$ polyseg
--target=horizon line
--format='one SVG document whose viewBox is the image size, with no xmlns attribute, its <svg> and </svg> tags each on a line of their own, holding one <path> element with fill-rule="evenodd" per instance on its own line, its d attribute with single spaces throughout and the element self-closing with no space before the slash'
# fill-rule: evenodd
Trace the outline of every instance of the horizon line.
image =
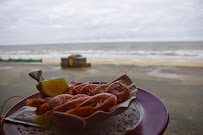
<svg viewBox="0 0 203 135">
<path fill-rule="evenodd" d="M 60 42 L 46 43 L 29 43 L 13 44 L 0 44 L 0 46 L 24 46 L 29 45 L 27 46 L 32 45 L 51 45 L 56 44 L 60 45 L 65 44 L 78 44 L 85 43 L 83 44 L 92 43 L 130 43 L 130 42 L 134 43 L 138 42 L 137 43 L 141 42 L 140 43 L 158 42 L 203 42 L 203 40 L 144 40 L 146 41 L 142 40 L 91 40 L 87 41 L 89 40 L 86 40 L 82 41 L 74 41 L 64 42 L 58 43 Z"/>
</svg>

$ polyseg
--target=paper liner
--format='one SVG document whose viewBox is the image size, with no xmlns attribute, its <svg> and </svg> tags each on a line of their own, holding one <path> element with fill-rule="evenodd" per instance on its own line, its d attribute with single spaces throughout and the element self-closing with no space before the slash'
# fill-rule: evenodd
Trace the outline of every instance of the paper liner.
<svg viewBox="0 0 203 135">
<path fill-rule="evenodd" d="M 111 112 L 98 111 L 87 117 L 80 117 L 75 115 L 63 113 L 64 112 L 58 112 L 56 111 L 52 113 L 51 118 L 52 122 L 57 125 L 61 127 L 69 128 L 73 128 L 84 129 L 88 124 L 97 122 L 102 121 L 109 118 L 110 117 L 117 115 L 125 111 L 136 98 L 136 96 L 137 90 L 135 85 L 127 75 L 124 75 L 114 81 L 120 80 L 128 86 L 130 90 L 130 92 L 129 96 L 127 100 L 115 106 Z"/>
</svg>

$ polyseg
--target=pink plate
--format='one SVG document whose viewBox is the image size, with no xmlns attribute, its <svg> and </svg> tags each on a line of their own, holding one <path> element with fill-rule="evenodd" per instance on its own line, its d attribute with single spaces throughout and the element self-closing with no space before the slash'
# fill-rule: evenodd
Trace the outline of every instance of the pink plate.
<svg viewBox="0 0 203 135">
<path fill-rule="evenodd" d="M 169 116 L 167 109 L 163 103 L 156 97 L 150 93 L 144 90 L 138 88 L 137 95 L 137 101 L 139 102 L 143 109 L 143 115 L 141 121 L 133 130 L 128 133 L 128 135 L 135 135 L 133 134 L 140 135 L 157 135 L 162 134 L 165 130 L 168 124 Z M 17 124 L 15 123 L 9 122 L 4 120 L 4 118 L 9 116 L 25 105 L 25 101 L 29 98 L 37 98 L 41 97 L 39 93 L 36 93 L 18 103 L 9 110 L 4 117 L 1 122 L 1 135 L 3 135 L 3 133 L 2 129 L 4 130 L 4 134 L 7 135 L 21 135 L 21 134 L 17 128 Z"/>
</svg>

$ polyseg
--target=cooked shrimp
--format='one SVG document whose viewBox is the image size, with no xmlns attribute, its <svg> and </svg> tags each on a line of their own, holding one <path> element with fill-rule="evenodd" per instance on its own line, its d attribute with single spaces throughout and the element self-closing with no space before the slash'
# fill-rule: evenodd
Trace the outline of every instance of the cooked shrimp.
<svg viewBox="0 0 203 135">
<path fill-rule="evenodd" d="M 46 112 L 46 115 L 48 115 L 52 114 L 53 111 L 57 111 L 64 112 L 70 109 L 74 108 L 79 105 L 79 104 L 83 102 L 89 98 L 89 96 L 84 94 L 80 94 L 76 95 L 66 102 L 53 108 L 52 110 Z"/>
<path fill-rule="evenodd" d="M 89 96 L 91 97 L 80 104 L 80 105 L 75 108 L 72 109 L 66 112 L 67 113 L 73 114 L 75 115 L 85 117 L 83 116 L 88 116 L 97 111 L 109 111 L 112 107 L 116 105 L 117 101 L 117 97 L 115 95 L 108 93 L 101 93 L 93 96 Z"/>
<path fill-rule="evenodd" d="M 95 111 L 93 107 L 89 106 L 85 106 L 85 107 L 74 108 L 67 111 L 65 113 L 76 115 L 81 117 L 85 117 L 90 115 L 94 113 Z"/>
<path fill-rule="evenodd" d="M 31 99 L 27 100 L 28 104 L 27 102 L 27 106 L 33 106 L 33 104 L 37 104 L 39 105 L 35 106 L 38 108 L 35 111 L 36 114 L 39 115 L 43 114 L 47 111 L 48 111 L 54 107 L 64 103 L 70 99 L 72 97 L 74 97 L 72 95 L 68 94 L 61 94 L 56 96 L 43 99 Z M 41 102 L 43 104 L 38 104 L 39 103 Z M 43 103 L 42 101 L 44 100 L 45 102 Z"/>
<path fill-rule="evenodd" d="M 76 94 L 78 95 L 74 95 L 69 101 L 79 98 L 84 97 L 88 97 L 88 95 L 84 94 Z"/>
<path fill-rule="evenodd" d="M 46 97 L 48 98 L 38 99 L 27 99 L 26 103 L 28 107 L 29 106 L 32 107 L 36 107 L 41 105 L 45 103 L 51 99 L 52 98 L 54 97 Z"/>
<path fill-rule="evenodd" d="M 86 94 L 87 95 L 92 96 L 95 88 L 99 86 L 99 84 L 89 84 L 85 86 L 84 86 L 81 91 L 80 93 L 82 94 Z"/>
<path fill-rule="evenodd" d="M 95 112 L 96 111 L 100 110 L 101 111 L 109 111 L 109 109 L 115 105 L 116 105 L 117 101 L 117 97 L 115 95 L 108 93 L 101 93 L 96 95 L 95 95 L 90 98 L 84 102 L 79 105 L 79 107 L 87 106 L 91 106 L 94 107 Z"/>
<path fill-rule="evenodd" d="M 107 84 L 103 84 L 99 85 L 94 89 L 93 94 L 94 95 L 101 93 L 104 93 L 109 84 L 108 82 Z"/>
<path fill-rule="evenodd" d="M 87 82 L 77 85 L 77 83 L 76 82 L 72 82 L 69 88 L 68 93 L 72 95 L 82 94 L 81 93 L 82 89 L 87 85 L 91 84 L 91 82 Z"/>
<path fill-rule="evenodd" d="M 67 91 L 67 93 L 73 95 L 72 93 L 73 89 L 76 89 L 74 88 L 78 85 L 77 84 L 76 82 L 71 82 L 69 85 L 69 87 Z"/>
<path fill-rule="evenodd" d="M 124 101 L 128 98 L 130 91 L 127 85 L 123 83 L 120 81 L 116 81 L 112 83 L 111 83 L 107 88 L 105 92 L 107 93 L 111 93 L 117 96 L 118 102 L 119 103 L 123 102 Z"/>
</svg>

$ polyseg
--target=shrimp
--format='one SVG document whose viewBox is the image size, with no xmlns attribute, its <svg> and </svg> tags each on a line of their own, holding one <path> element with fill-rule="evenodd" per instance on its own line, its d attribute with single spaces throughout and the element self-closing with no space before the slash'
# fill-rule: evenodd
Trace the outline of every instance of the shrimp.
<svg viewBox="0 0 203 135">
<path fill-rule="evenodd" d="M 45 97 L 47 98 L 39 99 L 27 99 L 26 103 L 28 107 L 29 106 L 32 107 L 36 107 L 41 105 L 47 102 L 52 98 L 54 97 Z"/>
<path fill-rule="evenodd" d="M 72 95 L 82 94 L 81 93 L 82 89 L 87 85 L 91 84 L 91 82 L 88 82 L 77 85 L 77 83 L 76 82 L 72 82 L 69 88 L 68 93 Z"/>
<path fill-rule="evenodd" d="M 70 109 L 74 108 L 79 105 L 79 104 L 83 102 L 89 98 L 89 96 L 84 94 L 79 94 L 74 96 L 71 98 L 71 99 L 64 103 L 55 107 L 51 110 L 46 112 L 46 115 L 48 115 L 52 114 L 53 111 L 57 111 L 64 112 Z"/>
<path fill-rule="evenodd" d="M 71 82 L 67 91 L 67 94 L 69 94 L 73 95 L 73 91 L 77 85 L 77 83 L 75 82 Z"/>
<path fill-rule="evenodd" d="M 110 111 L 111 108 L 117 104 L 117 97 L 115 95 L 108 93 L 102 93 L 92 96 L 88 99 L 83 102 L 75 108 L 72 109 L 65 112 L 66 113 L 72 114 L 83 117 L 86 116 L 88 116 L 97 111 Z"/>
<path fill-rule="evenodd" d="M 109 84 L 109 83 L 105 84 L 102 84 L 95 88 L 93 92 L 93 96 L 94 95 L 101 93 L 104 93 Z"/>
<path fill-rule="evenodd" d="M 67 111 L 65 113 L 76 115 L 81 117 L 85 117 L 90 115 L 94 113 L 95 112 L 93 107 L 89 106 L 85 106 L 85 107 L 74 108 Z"/>
<path fill-rule="evenodd" d="M 68 94 L 61 94 L 56 96 L 43 99 L 31 99 L 27 100 L 27 106 L 34 106 L 34 105 L 38 108 L 35 110 L 35 114 L 39 115 L 43 114 L 48 111 L 54 107 L 64 103 L 69 100 L 69 99 L 73 97 L 72 95 Z M 41 103 L 43 104 L 40 104 Z"/>
<path fill-rule="evenodd" d="M 117 99 L 118 99 L 118 103 L 120 103 L 124 101 L 128 98 L 130 91 L 127 85 L 123 83 L 120 81 L 114 81 L 116 82 L 112 82 L 107 88 L 105 92 L 107 93 L 111 93 L 115 95 L 116 95 Z"/>
<path fill-rule="evenodd" d="M 99 86 L 99 84 L 89 84 L 85 86 L 84 86 L 81 92 L 81 94 L 85 94 L 91 96 L 92 96 L 95 88 Z"/>
<path fill-rule="evenodd" d="M 89 99 L 82 103 L 81 103 L 79 107 L 87 106 L 91 106 L 94 107 L 95 112 L 96 111 L 100 110 L 101 111 L 107 111 L 117 103 L 117 97 L 115 95 L 108 93 L 102 93 L 98 94 L 94 96 L 93 96 Z"/>
</svg>

